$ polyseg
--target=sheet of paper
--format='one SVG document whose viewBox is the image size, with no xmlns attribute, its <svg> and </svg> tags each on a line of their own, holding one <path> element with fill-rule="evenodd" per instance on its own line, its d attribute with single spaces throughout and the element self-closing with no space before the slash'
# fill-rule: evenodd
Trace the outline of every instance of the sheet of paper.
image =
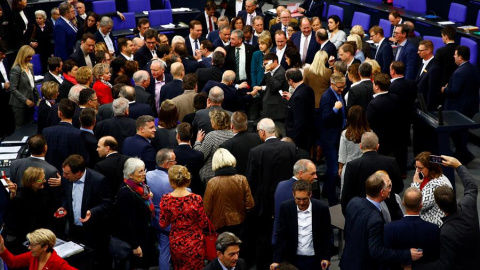
<svg viewBox="0 0 480 270">
<path fill-rule="evenodd" d="M 0 153 L 18 153 L 19 149 L 20 151 L 21 146 L 10 146 L 8 147 L 0 147 Z"/>
<path fill-rule="evenodd" d="M 6 154 L 0 154 L 0 160 L 3 160 L 16 159 L 18 155 L 17 153 L 8 153 Z"/>
<path fill-rule="evenodd" d="M 439 22 L 438 23 L 438 24 L 443 25 L 454 25 L 455 23 L 451 21 L 441 21 Z"/>
<path fill-rule="evenodd" d="M 65 258 L 81 252 L 85 249 L 81 246 L 71 241 L 60 245 L 54 247 L 54 248 L 57 253 L 61 258 Z"/>
</svg>

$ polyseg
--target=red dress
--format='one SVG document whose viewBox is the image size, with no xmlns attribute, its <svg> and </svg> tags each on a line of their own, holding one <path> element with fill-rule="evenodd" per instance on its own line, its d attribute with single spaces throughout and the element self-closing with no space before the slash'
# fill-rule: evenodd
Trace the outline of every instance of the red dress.
<svg viewBox="0 0 480 270">
<path fill-rule="evenodd" d="M 184 197 L 175 197 L 170 194 L 163 195 L 160 204 L 160 219 L 159 224 L 163 229 L 171 223 L 171 230 L 169 238 L 170 242 L 171 256 L 175 270 L 200 270 L 204 268 L 204 263 L 203 261 L 205 254 L 202 229 L 208 227 L 208 221 L 204 209 L 202 198 L 198 195 L 192 193 Z"/>
<path fill-rule="evenodd" d="M 6 264 L 10 269 L 23 268 L 27 268 L 27 266 L 29 270 L 37 270 L 39 262 L 38 258 L 32 257 L 31 253 L 30 251 L 16 256 L 11 253 L 6 249 L 0 256 Z M 69 265 L 65 260 L 58 256 L 56 252 L 52 250 L 52 254 L 45 265 L 43 269 L 46 270 L 77 270 L 77 269 Z"/>
<path fill-rule="evenodd" d="M 105 104 L 113 102 L 113 99 L 112 92 L 111 88 L 103 83 L 99 80 L 97 80 L 92 87 L 95 91 L 97 95 L 98 102 L 101 104 Z"/>
</svg>

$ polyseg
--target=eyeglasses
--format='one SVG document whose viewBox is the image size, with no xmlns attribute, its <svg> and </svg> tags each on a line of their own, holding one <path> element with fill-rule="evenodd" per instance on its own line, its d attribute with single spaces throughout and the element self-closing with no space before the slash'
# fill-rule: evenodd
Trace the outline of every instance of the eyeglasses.
<svg viewBox="0 0 480 270">
<path fill-rule="evenodd" d="M 44 177 L 43 179 L 39 179 L 34 182 L 38 183 L 42 183 L 46 181 L 46 180 Z"/>
<path fill-rule="evenodd" d="M 338 89 L 345 89 L 346 87 L 346 85 L 340 86 L 339 86 L 335 84 L 331 84 L 334 86 Z"/>
<path fill-rule="evenodd" d="M 40 244 L 29 242 L 31 241 L 28 241 L 24 244 L 28 247 L 32 247 L 33 248 L 35 246 L 41 245 Z"/>
<path fill-rule="evenodd" d="M 95 101 L 95 102 L 99 100 L 97 99 L 90 99 L 91 101 Z"/>
<path fill-rule="evenodd" d="M 290 19 L 292 17 L 290 16 L 286 17 L 280 17 L 280 19 Z"/>
<path fill-rule="evenodd" d="M 304 202 L 309 200 L 309 198 L 308 197 L 304 198 L 301 198 L 295 197 L 293 198 L 297 201 L 301 201 Z"/>
<path fill-rule="evenodd" d="M 261 131 L 265 131 L 262 129 L 257 129 L 257 132 Z"/>
<path fill-rule="evenodd" d="M 423 49 L 418 49 L 418 52 L 422 52 L 427 50 L 425 49 L 421 50 Z"/>
</svg>

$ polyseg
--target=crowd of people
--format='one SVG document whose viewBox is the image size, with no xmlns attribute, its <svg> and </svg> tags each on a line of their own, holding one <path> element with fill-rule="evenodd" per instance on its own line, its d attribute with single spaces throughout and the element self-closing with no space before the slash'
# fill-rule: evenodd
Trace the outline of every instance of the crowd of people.
<svg viewBox="0 0 480 270">
<path fill-rule="evenodd" d="M 323 1 L 307 0 L 298 7 L 299 18 L 293 18 L 290 10 L 282 6 L 276 7 L 277 17 L 267 22 L 261 8 L 265 2 L 225 0 L 225 16 L 219 16 L 215 1 L 206 1 L 205 10 L 189 23 L 188 36 L 165 35 L 152 28 L 148 19 L 139 18 L 134 38 L 112 36 L 113 16 L 123 17 L 122 10 L 113 14 L 88 13 L 83 2 L 68 1 L 51 10 L 50 19 L 42 9 L 35 12 L 35 24 L 23 13 L 28 0 L 12 0 L 11 13 L 0 15 L 9 24 L 0 33 L 0 76 L 4 118 L 14 120 L 12 132 L 37 119 L 37 132 L 28 139 L 29 157 L 13 160 L 5 188 L 0 193 L 0 224 L 4 224 L 0 245 L 0 256 L 9 268 L 21 267 L 59 269 L 73 269 L 53 251 L 55 236 L 84 244 L 93 249 L 94 269 L 146 269 L 157 264 L 162 269 L 202 269 L 206 266 L 202 231 L 212 224 L 220 235 L 216 243 L 217 256 L 206 269 L 294 269 L 327 269 L 335 252 L 329 207 L 340 204 L 345 218 L 345 248 L 340 264 L 341 269 L 371 269 L 409 267 L 431 269 L 472 269 L 479 267 L 480 237 L 476 204 L 477 188 L 465 167 L 474 157 L 467 148 L 468 134 L 466 129 L 451 133 L 456 150 L 453 157 L 441 156 L 440 164 L 430 161 L 431 149 L 422 141 L 423 123 L 414 117 L 417 108 L 455 110 L 470 118 L 479 111 L 479 75 L 476 66 L 470 63 L 470 48 L 455 45 L 455 29 L 448 26 L 440 30 L 445 47 L 434 48 L 432 42 L 415 35 L 413 22 L 403 22 L 396 10 L 390 13 L 392 38 L 379 25 L 366 29 L 357 24 L 346 32 L 339 16 L 331 15 L 322 23 Z M 465 188 L 465 195 L 457 206 L 452 180 L 442 174 L 442 165 L 456 168 Z M 44 76 L 40 93 L 36 89 L 31 59 L 39 53 Z M 408 167 L 408 147 L 412 140 L 415 172 L 410 189 L 403 190 Z M 320 199 L 311 197 L 318 180 L 316 164 L 325 163 L 326 170 Z M 12 66 L 4 61 L 8 49 L 18 50 Z M 366 42 L 367 33 L 374 44 Z"/>
</svg>

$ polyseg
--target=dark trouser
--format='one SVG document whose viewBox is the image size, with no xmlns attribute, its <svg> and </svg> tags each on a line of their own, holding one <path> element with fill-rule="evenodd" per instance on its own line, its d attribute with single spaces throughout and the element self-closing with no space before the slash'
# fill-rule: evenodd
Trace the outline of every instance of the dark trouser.
<svg viewBox="0 0 480 270">
<path fill-rule="evenodd" d="M 271 239 L 273 227 L 273 219 L 270 215 L 270 217 L 257 217 L 256 219 L 255 230 L 249 232 L 256 232 L 256 269 L 269 269 L 271 263 L 273 258 L 273 249 L 271 243 Z"/>
<path fill-rule="evenodd" d="M 293 263 L 298 269 L 305 270 L 316 270 L 321 269 L 321 266 L 319 261 L 313 256 L 308 256 L 296 255 L 295 262 Z"/>
<path fill-rule="evenodd" d="M 104 229 L 103 226 L 88 226 L 77 226 L 70 223 L 69 232 L 69 236 L 73 241 L 84 244 L 89 247 L 94 249 L 94 269 L 111 269 L 111 260 L 108 249 L 109 239 L 109 232 Z"/>
<path fill-rule="evenodd" d="M 338 147 L 334 144 L 322 143 L 322 150 L 325 157 L 326 164 L 327 168 L 325 178 L 326 176 L 324 187 L 324 192 L 323 194 L 327 196 L 330 207 L 339 203 L 336 193 L 336 183 L 338 179 Z"/>
<path fill-rule="evenodd" d="M 469 151 L 467 147 L 468 139 L 468 129 L 463 129 L 451 133 L 451 138 L 454 143 L 455 147 L 455 151 L 454 156 L 458 159 L 463 163 L 467 164 L 469 162 L 474 158 L 473 154 Z"/>
</svg>

